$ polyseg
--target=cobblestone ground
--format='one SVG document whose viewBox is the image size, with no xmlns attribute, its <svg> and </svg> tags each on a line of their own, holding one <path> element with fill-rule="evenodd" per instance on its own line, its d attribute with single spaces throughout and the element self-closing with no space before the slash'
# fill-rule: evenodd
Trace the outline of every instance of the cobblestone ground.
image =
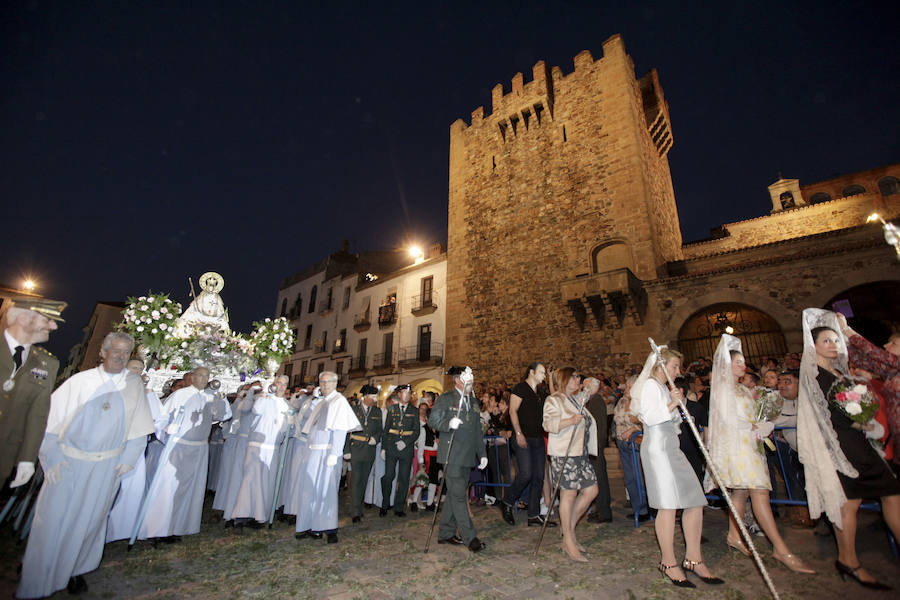
<svg viewBox="0 0 900 600">
<path fill-rule="evenodd" d="M 698 590 L 681 590 L 665 582 L 655 569 L 658 557 L 652 522 L 635 529 L 626 516 L 622 479 L 612 479 L 614 522 L 602 526 L 581 522 L 577 531 L 590 559 L 586 564 L 573 563 L 562 555 L 558 530 L 548 529 L 539 557 L 532 554 L 540 529 L 525 526 L 523 513 L 516 528 L 504 524 L 496 507 L 473 507 L 475 524 L 488 549 L 474 556 L 466 548 L 433 544 L 428 554 L 423 553 L 432 513 L 424 512 L 379 518 L 376 509 L 369 509 L 360 525 L 351 525 L 348 517 L 341 517 L 338 545 L 317 541 L 295 541 L 292 526 L 277 522 L 272 530 L 248 531 L 241 535 L 224 528 L 207 507 L 201 532 L 179 543 L 155 548 L 141 542 L 129 553 L 124 541 L 108 545 L 100 568 L 86 576 L 90 588 L 83 598 L 204 599 L 240 598 L 425 599 L 461 598 L 488 599 L 570 598 L 574 599 L 699 598 L 750 599 L 770 597 L 752 560 L 727 549 L 724 539 L 727 525 L 724 511 L 706 509 L 704 556 L 712 570 L 727 581 L 725 586 L 709 587 L 696 580 Z M 797 575 L 771 560 L 771 546 L 761 537 L 757 545 L 782 599 L 898 598 L 895 592 L 869 592 L 853 582 L 842 582 L 832 567 L 836 553 L 833 538 L 816 536 L 812 531 L 793 528 L 783 519 L 778 524 L 790 547 L 819 572 L 815 575 Z M 900 591 L 900 571 L 897 559 L 891 556 L 881 521 L 871 514 L 862 514 L 857 544 L 863 565 L 883 581 Z M 0 532 L 0 597 L 14 595 L 17 566 L 24 551 L 5 531 Z M 675 548 L 683 547 L 679 533 Z M 65 590 L 54 597 L 69 597 Z"/>
</svg>

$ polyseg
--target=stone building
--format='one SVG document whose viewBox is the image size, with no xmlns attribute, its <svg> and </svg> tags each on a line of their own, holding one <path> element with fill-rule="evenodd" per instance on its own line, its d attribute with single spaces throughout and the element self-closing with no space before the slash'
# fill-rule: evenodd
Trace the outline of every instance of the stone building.
<svg viewBox="0 0 900 600">
<path fill-rule="evenodd" d="M 82 329 L 84 335 L 81 341 L 70 349 L 69 356 L 66 366 L 59 372 L 58 381 L 61 382 L 79 372 L 96 367 L 101 363 L 100 351 L 103 340 L 109 333 L 115 330 L 117 325 L 122 319 L 122 313 L 126 305 L 123 301 L 97 301 L 87 324 Z"/>
<path fill-rule="evenodd" d="M 450 126 L 449 206 L 446 364 L 472 364 L 482 381 L 516 381 L 525 365 L 534 360 L 611 372 L 642 361 L 648 352 L 647 337 L 682 348 L 689 358 L 711 355 L 720 334 L 730 329 L 742 338 L 751 361 L 800 349 L 800 313 L 805 306 L 830 306 L 841 299 L 869 319 L 851 323 L 873 336 L 897 325 L 896 306 L 900 305 L 900 265 L 876 225 L 865 225 L 866 215 L 876 210 L 888 219 L 900 216 L 900 164 L 805 186 L 794 180 L 781 179 L 768 188 L 774 205 L 769 215 L 717 227 L 709 240 L 683 244 L 667 156 L 674 143 L 669 113 L 656 70 L 638 79 L 621 37 L 615 35 L 603 44 L 603 57 L 596 60 L 586 50 L 575 57 L 572 73 L 537 62 L 527 83 L 519 72 L 506 92 L 500 83 L 493 89 L 491 113 L 476 108 L 469 123 L 459 119 Z"/>
</svg>

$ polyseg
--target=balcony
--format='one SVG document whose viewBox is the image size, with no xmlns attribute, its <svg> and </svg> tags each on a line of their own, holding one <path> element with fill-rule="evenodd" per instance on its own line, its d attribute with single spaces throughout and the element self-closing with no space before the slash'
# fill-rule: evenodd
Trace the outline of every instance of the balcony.
<svg viewBox="0 0 900 600">
<path fill-rule="evenodd" d="M 327 300 L 321 301 L 318 305 L 318 315 L 324 315 L 330 313 L 333 309 L 333 305 L 331 301 Z"/>
<path fill-rule="evenodd" d="M 370 315 L 368 309 L 366 312 L 360 315 L 354 315 L 354 323 L 353 328 L 358 332 L 364 331 L 369 329 L 371 325 Z"/>
<path fill-rule="evenodd" d="M 391 303 L 384 306 L 379 307 L 378 324 L 380 328 L 390 327 L 397 321 L 397 307 L 396 303 Z"/>
<path fill-rule="evenodd" d="M 367 371 L 367 357 L 365 355 L 351 358 L 347 375 L 350 378 L 362 377 L 366 375 Z"/>
<path fill-rule="evenodd" d="M 416 345 L 401 348 L 399 352 L 399 366 L 405 368 L 424 366 L 438 366 L 442 364 L 443 358 L 443 344 L 438 342 L 434 342 L 429 345 L 425 344 Z"/>
<path fill-rule="evenodd" d="M 325 352 L 325 348 L 324 344 L 320 341 L 316 341 L 313 345 L 313 353 L 316 354 L 324 353 Z"/>
<path fill-rule="evenodd" d="M 431 293 L 412 296 L 411 301 L 411 313 L 417 316 L 427 315 L 436 311 L 437 307 L 434 301 L 434 295 Z"/>
<path fill-rule="evenodd" d="M 395 353 L 380 353 L 374 355 L 372 367 L 376 374 L 383 375 L 393 372 L 395 363 L 397 356 Z"/>
</svg>

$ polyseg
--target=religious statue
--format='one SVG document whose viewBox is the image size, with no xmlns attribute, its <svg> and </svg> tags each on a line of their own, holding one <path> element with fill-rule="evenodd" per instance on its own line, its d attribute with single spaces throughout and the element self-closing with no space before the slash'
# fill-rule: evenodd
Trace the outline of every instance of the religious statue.
<svg viewBox="0 0 900 600">
<path fill-rule="evenodd" d="M 204 328 L 216 330 L 222 330 L 226 333 L 230 333 L 228 312 L 219 293 L 224 286 L 224 280 L 220 274 L 213 272 L 206 272 L 197 280 L 202 290 L 192 301 L 176 322 L 176 335 L 187 335 L 200 328 Z"/>
</svg>

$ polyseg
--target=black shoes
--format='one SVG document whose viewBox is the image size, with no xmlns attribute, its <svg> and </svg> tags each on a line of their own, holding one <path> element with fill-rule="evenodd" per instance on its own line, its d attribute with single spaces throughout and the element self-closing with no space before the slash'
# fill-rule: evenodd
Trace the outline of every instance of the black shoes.
<svg viewBox="0 0 900 600">
<path fill-rule="evenodd" d="M 435 510 L 435 503 L 431 503 L 426 506 L 425 510 L 430 512 L 434 512 Z"/>
<path fill-rule="evenodd" d="M 409 510 L 414 513 L 418 511 L 418 507 L 416 503 L 410 503 L 409 506 Z"/>
<path fill-rule="evenodd" d="M 500 505 L 504 521 L 513 527 L 516 524 L 515 517 L 513 513 L 513 508 L 505 503 L 501 500 Z"/>
<path fill-rule="evenodd" d="M 321 532 L 313 532 L 309 530 L 305 530 L 307 531 L 299 532 L 295 533 L 295 539 L 299 540 L 307 538 L 318 539 L 322 539 L 323 536 Z"/>
<path fill-rule="evenodd" d="M 402 511 L 396 511 L 395 514 L 398 517 L 405 517 L 406 515 L 406 513 Z"/>
<path fill-rule="evenodd" d="M 84 593 L 88 590 L 88 586 L 83 576 L 78 574 L 77 576 L 71 577 L 67 585 L 67 589 L 69 594 L 76 595 Z"/>
<path fill-rule="evenodd" d="M 438 544 L 443 544 L 462 545 L 464 544 L 463 540 L 457 535 L 454 535 L 453 537 L 441 539 L 438 539 Z"/>
<path fill-rule="evenodd" d="M 842 582 L 846 576 L 849 576 L 865 588 L 881 591 L 889 591 L 893 589 L 889 586 L 876 581 L 865 581 L 859 578 L 858 572 L 861 567 L 859 566 L 852 568 L 836 560 L 835 563 L 835 567 L 841 577 Z"/>
<path fill-rule="evenodd" d="M 360 522 L 361 521 L 361 517 L 359 516 L 355 516 L 353 517 L 352 518 L 352 523 L 354 523 L 355 524 Z"/>
<path fill-rule="evenodd" d="M 665 563 L 660 562 L 658 566 L 659 571 L 674 585 L 678 587 L 687 588 L 696 588 L 696 585 L 686 579 L 687 578 L 678 580 L 674 579 L 668 575 L 666 571 L 670 569 L 678 567 L 678 564 L 668 565 L 663 564 Z"/>
<path fill-rule="evenodd" d="M 486 548 L 486 544 L 480 540 L 476 537 L 471 540 L 472 541 L 468 544 L 468 548 L 471 552 L 476 553 Z"/>
<path fill-rule="evenodd" d="M 587 521 L 590 523 L 599 524 L 609 523 L 613 521 L 612 517 L 604 517 L 602 518 L 595 514 L 592 514 L 587 517 Z"/>
<path fill-rule="evenodd" d="M 338 537 L 336 532 L 332 532 L 327 534 L 327 544 L 334 544 L 338 543 Z"/>
<path fill-rule="evenodd" d="M 546 520 L 546 527 L 549 528 L 557 527 L 557 523 L 551 520 L 548 520 L 544 517 L 539 515 L 534 517 L 529 517 L 527 523 L 529 527 L 534 526 L 543 527 Z"/>
<path fill-rule="evenodd" d="M 705 577 L 696 572 L 695 567 L 704 563 L 701 561 L 693 561 L 685 558 L 682 563 L 682 569 L 686 572 L 690 572 L 697 576 L 705 583 L 711 585 L 717 585 L 724 584 L 724 580 L 715 576 Z"/>
<path fill-rule="evenodd" d="M 384 508 L 380 508 L 379 511 L 379 516 L 382 517 L 386 516 L 388 511 Z"/>
</svg>

